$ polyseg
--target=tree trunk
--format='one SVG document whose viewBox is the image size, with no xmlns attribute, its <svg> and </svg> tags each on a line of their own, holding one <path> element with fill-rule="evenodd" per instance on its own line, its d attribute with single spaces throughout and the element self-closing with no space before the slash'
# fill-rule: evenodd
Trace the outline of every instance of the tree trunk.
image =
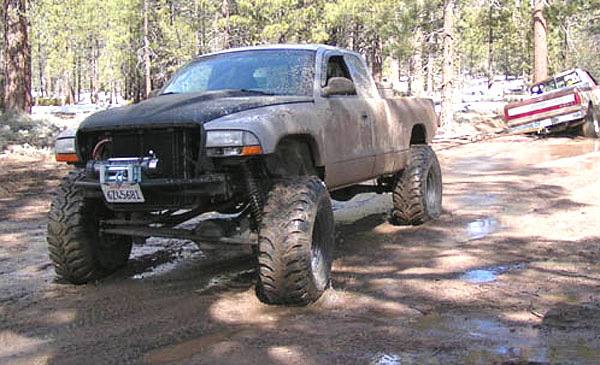
<svg viewBox="0 0 600 365">
<path fill-rule="evenodd" d="M 82 81 L 81 62 L 80 58 L 78 57 L 77 56 L 76 67 L 76 96 L 77 94 L 76 101 L 77 103 L 81 102 L 81 98 L 82 84 L 81 86 Z"/>
<path fill-rule="evenodd" d="M 412 60 L 408 60 L 408 75 L 407 92 L 407 96 L 412 96 L 412 88 L 413 84 L 412 80 L 413 70 L 413 62 L 410 61 Z"/>
<path fill-rule="evenodd" d="M 360 52 L 360 24 L 356 23 L 352 32 L 352 34 L 350 38 L 350 43 L 349 48 L 355 52 Z"/>
<path fill-rule="evenodd" d="M 99 81 L 98 60 L 99 56 L 98 51 L 99 47 L 98 46 L 98 39 L 94 37 L 92 42 L 91 57 L 91 76 L 90 80 L 91 102 L 95 104 L 98 103 L 98 95 L 99 91 L 98 86 Z"/>
<path fill-rule="evenodd" d="M 74 90 L 71 78 L 71 73 L 72 72 L 68 71 L 64 73 L 64 89 L 65 95 L 64 104 L 66 105 L 70 105 L 74 104 Z"/>
<path fill-rule="evenodd" d="M 427 95 L 431 96 L 433 92 L 433 72 L 434 62 L 433 51 L 430 49 L 428 53 L 427 75 Z"/>
<path fill-rule="evenodd" d="M 441 119 L 441 127 L 447 130 L 451 130 L 453 126 L 453 108 L 452 104 L 453 98 L 454 69 L 453 65 L 454 49 L 454 37 L 453 33 L 454 23 L 454 0 L 444 0 L 444 12 L 443 39 L 444 51 L 443 49 L 442 92 Z"/>
<path fill-rule="evenodd" d="M 569 68 L 571 67 L 569 58 L 570 50 L 571 46 L 569 41 L 570 37 L 570 22 L 568 19 L 565 21 L 564 28 L 563 49 L 562 52 L 564 67 L 565 68 Z"/>
<path fill-rule="evenodd" d="M 145 75 L 145 90 L 144 97 L 148 98 L 152 90 L 151 73 L 150 53 L 149 34 L 148 21 L 149 13 L 149 9 L 148 4 L 149 0 L 144 0 L 143 7 L 143 19 L 144 53 Z"/>
<path fill-rule="evenodd" d="M 229 0 L 223 0 L 222 3 L 222 15 L 224 20 L 223 35 L 223 43 L 222 45 L 224 49 L 226 49 L 230 47 L 230 30 L 229 19 L 230 15 L 229 4 Z"/>
<path fill-rule="evenodd" d="M 423 21 L 422 11 L 423 1 L 419 0 L 418 5 L 419 10 L 417 16 L 417 26 L 414 33 L 413 42 L 414 52 L 411 60 L 412 64 L 412 70 L 413 74 L 411 74 L 411 91 L 414 96 L 422 96 L 424 92 L 424 81 L 423 53 L 424 37 L 422 25 Z"/>
<path fill-rule="evenodd" d="M 413 41 L 414 49 L 414 53 L 411 60 L 412 64 L 411 86 L 412 94 L 416 96 L 422 96 L 424 92 L 423 55 L 423 32 L 420 24 L 416 29 Z"/>
<path fill-rule="evenodd" d="M 38 59 L 39 84 L 40 92 L 40 97 L 47 97 L 48 95 L 47 91 L 44 85 L 45 78 L 44 73 L 44 59 L 45 58 L 41 57 L 42 52 L 41 47 L 41 42 L 38 42 L 37 51 L 39 56 Z M 40 33 L 38 30 L 37 34 L 38 38 L 41 38 Z"/>
<path fill-rule="evenodd" d="M 4 51 L 5 46 L 4 39 L 5 26 L 0 26 L 0 110 L 4 110 L 4 97 L 5 83 L 4 72 L 5 66 L 4 62 L 5 58 Z M 6 25 L 4 11 L 6 10 L 3 2 L 1 7 L 0 5 L 0 17 Z"/>
<path fill-rule="evenodd" d="M 28 23 L 26 15 L 26 0 L 4 0 L 4 43 L 5 47 L 4 64 L 4 76 L 5 80 L 4 97 L 4 105 L 7 110 L 16 110 L 31 113 L 31 63 L 30 46 L 28 40 Z"/>
<path fill-rule="evenodd" d="M 400 63 L 397 57 L 393 54 L 392 54 L 390 58 L 391 62 L 390 68 L 391 74 L 391 80 L 393 89 L 397 90 L 399 89 L 400 75 Z"/>
<path fill-rule="evenodd" d="M 544 0 L 535 0 L 535 4 L 533 12 L 534 42 L 534 84 L 548 78 L 548 50 L 547 29 L 547 25 L 545 17 L 543 13 L 544 5 Z"/>
<path fill-rule="evenodd" d="M 488 33 L 488 89 L 492 89 L 491 88 L 494 82 L 494 38 L 493 15 L 493 5 L 494 4 L 490 3 L 488 18 L 488 24 L 489 28 Z"/>
<path fill-rule="evenodd" d="M 375 81 L 381 84 L 382 80 L 383 58 L 383 45 L 381 37 L 375 34 L 374 39 L 374 47 L 372 48 L 371 59 L 372 74 Z"/>
</svg>

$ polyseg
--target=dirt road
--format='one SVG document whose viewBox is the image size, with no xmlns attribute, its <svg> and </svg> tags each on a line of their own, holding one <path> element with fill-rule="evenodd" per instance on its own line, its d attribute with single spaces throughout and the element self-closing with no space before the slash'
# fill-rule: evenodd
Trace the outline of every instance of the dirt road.
<svg viewBox="0 0 600 365">
<path fill-rule="evenodd" d="M 0 168 L 0 364 L 61 363 L 119 363 L 378 364 L 549 363 L 598 364 L 600 356 L 600 142 L 583 139 L 508 137 L 446 149 L 445 145 L 436 146 L 444 172 L 444 216 L 421 227 L 397 227 L 387 223 L 390 196 L 362 195 L 347 203 L 335 205 L 338 230 L 332 289 L 307 309 L 263 306 L 254 296 L 254 274 L 252 260 L 238 253 L 218 254 L 200 252 L 191 242 L 153 239 L 145 246 L 135 248 L 129 267 L 94 285 L 76 286 L 56 283 L 45 252 L 45 226 L 50 192 L 65 168 L 31 158 L 1 157 Z"/>
</svg>

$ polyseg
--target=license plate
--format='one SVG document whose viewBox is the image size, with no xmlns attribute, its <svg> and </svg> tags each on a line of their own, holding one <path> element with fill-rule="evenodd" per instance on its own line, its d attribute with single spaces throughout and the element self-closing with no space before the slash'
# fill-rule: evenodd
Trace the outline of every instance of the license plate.
<svg viewBox="0 0 600 365">
<path fill-rule="evenodd" d="M 132 184 L 125 183 L 120 185 L 116 184 L 101 184 L 102 191 L 107 202 L 112 203 L 141 203 L 145 202 L 145 200 L 140 187 L 138 183 Z"/>
</svg>

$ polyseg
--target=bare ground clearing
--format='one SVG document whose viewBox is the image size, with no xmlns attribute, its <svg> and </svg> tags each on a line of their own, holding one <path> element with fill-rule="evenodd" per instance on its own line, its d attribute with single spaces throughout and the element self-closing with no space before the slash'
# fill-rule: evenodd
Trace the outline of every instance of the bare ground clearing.
<svg viewBox="0 0 600 365">
<path fill-rule="evenodd" d="M 336 260 L 333 269 L 333 286 L 318 302 L 305 308 L 269 307 L 255 299 L 253 262 L 247 255 L 200 252 L 191 242 L 153 239 L 145 246 L 136 246 L 128 267 L 96 285 L 76 286 L 56 283 L 46 254 L 45 227 L 50 194 L 67 168 L 45 160 L 4 154 L 0 162 L 0 363 L 226 363 L 303 364 L 336 363 L 344 364 L 477 363 L 551 363 L 598 364 L 600 354 L 600 142 L 576 138 L 552 138 L 506 137 L 438 151 L 444 174 L 444 215 L 438 220 L 420 227 L 396 227 L 386 221 L 391 202 L 390 196 L 362 195 L 347 203 L 335 203 L 338 228 Z"/>
</svg>

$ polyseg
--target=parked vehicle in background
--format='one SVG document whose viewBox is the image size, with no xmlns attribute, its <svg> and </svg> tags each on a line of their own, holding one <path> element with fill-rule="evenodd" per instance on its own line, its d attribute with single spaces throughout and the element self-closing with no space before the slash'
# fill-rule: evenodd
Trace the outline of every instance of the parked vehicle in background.
<svg viewBox="0 0 600 365">
<path fill-rule="evenodd" d="M 254 247 L 258 257 L 258 297 L 266 303 L 303 305 L 316 300 L 329 285 L 334 243 L 334 223 L 330 199 L 347 200 L 362 192 L 393 193 L 393 218 L 400 224 L 420 224 L 441 214 L 442 191 L 441 170 L 435 154 L 429 145 L 438 126 L 432 100 L 415 98 L 386 99 L 381 97 L 364 61 L 358 54 L 342 49 L 318 45 L 279 45 L 228 50 L 200 57 L 185 65 L 156 96 L 136 105 L 99 112 L 86 119 L 74 135 L 65 134 L 57 140 L 57 159 L 74 164 L 76 169 L 64 179 L 51 205 L 47 239 L 51 259 L 59 276 L 73 283 L 87 283 L 109 274 L 127 262 L 134 237 L 140 243 L 150 236 L 190 239 L 209 249 L 225 245 Z M 228 214 L 228 218 L 204 222 L 193 229 L 184 229 L 180 225 L 205 213 L 214 211 Z M 375 185 L 363 183 L 376 179 Z"/>
<path fill-rule="evenodd" d="M 600 88 L 596 81 L 588 71 L 581 69 L 573 69 L 538 83 L 530 87 L 531 98 L 520 102 L 507 104 L 504 109 L 505 119 L 509 127 L 509 131 L 513 133 L 548 133 L 564 131 L 568 129 L 575 129 L 584 136 L 594 138 L 600 138 Z"/>
</svg>

